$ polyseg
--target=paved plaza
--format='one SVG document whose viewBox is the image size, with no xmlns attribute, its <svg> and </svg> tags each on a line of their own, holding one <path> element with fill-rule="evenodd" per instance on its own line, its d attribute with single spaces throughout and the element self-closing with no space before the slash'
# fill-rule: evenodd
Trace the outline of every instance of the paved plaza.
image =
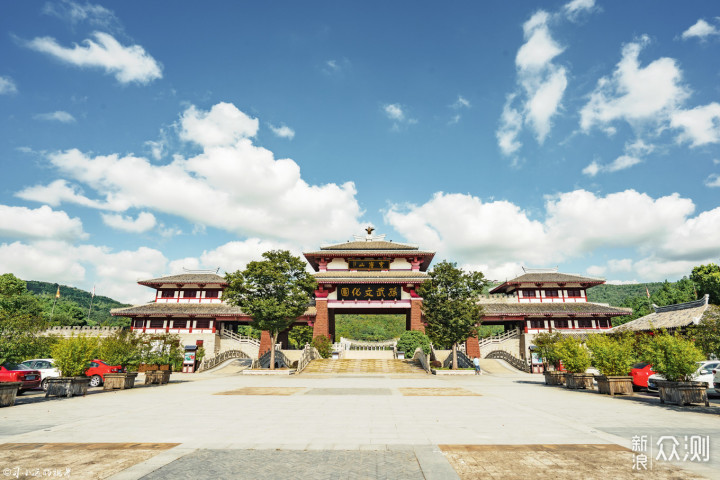
<svg viewBox="0 0 720 480">
<path fill-rule="evenodd" d="M 496 364 L 483 376 L 438 376 L 421 374 L 310 374 L 274 376 L 243 375 L 238 367 L 200 374 L 172 374 L 170 385 L 137 387 L 131 390 L 107 392 L 94 388 L 83 398 L 45 400 L 40 393 L 20 396 L 14 407 L 0 409 L 0 478 L 30 478 L 53 474 L 55 478 L 168 479 L 380 478 L 393 479 L 521 479 L 536 478 L 657 479 L 720 478 L 720 454 L 713 449 L 720 444 L 720 401 L 711 399 L 711 406 L 662 406 L 656 396 L 614 397 L 544 385 L 542 376 L 516 373 Z M 699 459 L 684 456 L 708 438 L 710 445 Z M 644 453 L 647 470 L 633 470 L 633 464 Z M 672 463 L 661 456 L 672 457 L 671 447 L 678 449 Z"/>
</svg>

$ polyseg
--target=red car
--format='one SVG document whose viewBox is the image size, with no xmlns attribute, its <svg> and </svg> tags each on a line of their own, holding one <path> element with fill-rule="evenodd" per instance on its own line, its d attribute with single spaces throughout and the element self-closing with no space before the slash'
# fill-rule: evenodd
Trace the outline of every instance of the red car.
<svg viewBox="0 0 720 480">
<path fill-rule="evenodd" d="M 648 377 L 655 373 L 652 369 L 652 365 L 647 362 L 641 362 L 634 365 L 630 372 L 631 378 L 632 376 L 633 388 L 637 390 L 641 388 L 647 389 L 648 385 Z"/>
<path fill-rule="evenodd" d="M 26 391 L 40 387 L 41 378 L 41 374 L 38 370 L 33 370 L 23 365 L 19 365 L 11 362 L 5 362 L 0 367 L 0 382 L 22 382 L 22 384 L 18 391 L 18 395 Z"/>
<path fill-rule="evenodd" d="M 91 378 L 89 386 L 95 387 L 103 385 L 104 381 L 104 375 L 107 373 L 121 373 L 125 371 L 121 365 L 111 366 L 100 360 L 96 359 L 88 364 L 88 368 L 85 373 L 86 376 Z"/>
</svg>

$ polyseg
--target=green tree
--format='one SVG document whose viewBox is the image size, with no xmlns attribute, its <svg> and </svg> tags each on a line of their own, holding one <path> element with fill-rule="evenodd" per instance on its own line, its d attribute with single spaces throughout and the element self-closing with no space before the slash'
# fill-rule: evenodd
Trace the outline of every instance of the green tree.
<svg viewBox="0 0 720 480">
<path fill-rule="evenodd" d="M 590 335 L 586 340 L 587 346 L 592 354 L 592 365 L 596 367 L 602 375 L 609 376 L 627 376 L 636 360 L 637 356 L 634 341 L 633 334 L 627 333 L 624 335 L 616 336 L 612 336 L 601 334 Z"/>
<path fill-rule="evenodd" d="M 406 358 L 411 358 L 418 347 L 421 347 L 425 354 L 430 354 L 430 341 L 427 335 L 419 331 L 405 331 L 398 340 L 396 347 L 398 351 L 404 351 L 406 355 Z"/>
<path fill-rule="evenodd" d="M 0 363 L 7 361 L 19 362 L 42 354 L 46 355 L 54 339 L 42 335 L 43 330 L 48 326 L 42 317 L 42 310 L 36 298 L 28 292 L 24 282 L 8 272 L 7 274 L 0 275 Z"/>
<path fill-rule="evenodd" d="M 537 348 L 537 352 L 542 359 L 545 370 L 547 371 L 550 365 L 557 367 L 558 362 L 560 359 L 555 348 L 558 342 L 559 342 L 563 339 L 563 335 L 559 332 L 555 331 L 556 332 L 544 332 L 539 334 L 534 337 L 533 342 Z"/>
<path fill-rule="evenodd" d="M 249 262 L 245 270 L 226 274 L 226 278 L 229 285 L 223 295 L 228 303 L 239 306 L 242 310 L 253 318 L 252 327 L 261 330 L 267 330 L 272 337 L 270 368 L 275 369 L 275 346 L 279 333 L 287 328 L 306 311 L 316 287 L 315 279 L 305 270 L 305 263 L 298 257 L 292 256 L 289 251 L 273 250 L 262 254 L 264 260 Z"/>
<path fill-rule="evenodd" d="M 110 336 L 101 339 L 98 346 L 97 357 L 110 365 L 121 365 L 129 371 L 136 371 L 140 360 L 140 350 L 141 338 L 131 330 L 127 329 L 123 329 Z"/>
<path fill-rule="evenodd" d="M 720 304 L 720 266 L 710 263 L 711 264 L 697 266 L 693 268 L 690 279 L 693 281 L 697 288 L 699 295 L 709 294 L 710 298 L 709 299 L 710 303 L 717 305 Z"/>
<path fill-rule="evenodd" d="M 665 332 L 661 332 L 654 335 L 650 343 L 649 356 L 649 360 L 653 365 L 653 370 L 659 374 L 663 375 L 666 380 L 671 381 L 686 381 L 691 380 L 693 373 L 697 370 L 697 366 L 696 362 L 704 360 L 704 356 L 698 347 L 690 340 L 683 338 L 679 334 L 671 335 Z"/>
<path fill-rule="evenodd" d="M 427 323 L 426 333 L 434 343 L 452 345 L 453 369 L 457 369 L 457 345 L 476 333 L 482 312 L 482 308 L 478 303 L 478 297 L 488 282 L 481 272 L 465 272 L 457 267 L 455 263 L 444 261 L 435 265 L 430 274 L 430 279 L 421 285 L 418 292 L 423 299 L 423 310 Z"/>
<path fill-rule="evenodd" d="M 299 349 L 303 349 L 306 344 L 311 343 L 313 336 L 313 328 L 308 326 L 302 325 L 304 326 L 296 326 L 291 329 L 288 334 L 289 341 L 294 348 Z"/>
<path fill-rule="evenodd" d="M 690 328 L 689 333 L 690 337 L 706 356 L 714 355 L 720 359 L 720 306 L 714 305 L 709 305 L 702 319 L 698 325 Z"/>
<path fill-rule="evenodd" d="M 62 377 L 74 377 L 83 375 L 88 367 L 88 363 L 96 357 L 99 341 L 98 337 L 90 337 L 83 335 L 59 340 L 52 348 L 52 357 L 56 366 L 60 369 Z"/>
<path fill-rule="evenodd" d="M 591 363 L 590 351 L 577 339 L 568 335 L 555 345 L 555 351 L 562 362 L 566 370 L 571 373 L 584 373 L 590 367 Z"/>
</svg>

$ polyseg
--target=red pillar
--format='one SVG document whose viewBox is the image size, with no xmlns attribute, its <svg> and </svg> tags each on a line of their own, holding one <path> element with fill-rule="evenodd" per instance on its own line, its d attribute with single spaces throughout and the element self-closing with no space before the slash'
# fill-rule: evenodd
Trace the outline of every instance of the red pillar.
<svg viewBox="0 0 720 480">
<path fill-rule="evenodd" d="M 476 333 L 466 339 L 466 355 L 471 359 L 476 357 L 480 358 L 480 352 L 479 341 Z"/>
<path fill-rule="evenodd" d="M 317 310 L 315 321 L 313 328 L 313 338 L 320 336 L 324 336 L 329 338 L 330 333 L 329 330 L 329 317 L 328 312 L 327 299 L 316 298 L 316 312 Z"/>
<path fill-rule="evenodd" d="M 425 326 L 422 321 L 422 298 L 411 298 L 410 324 L 410 330 L 417 330 L 425 333 Z"/>
<path fill-rule="evenodd" d="M 259 356 L 261 356 L 272 348 L 272 338 L 268 330 L 261 331 L 261 335 L 259 351 Z"/>
</svg>

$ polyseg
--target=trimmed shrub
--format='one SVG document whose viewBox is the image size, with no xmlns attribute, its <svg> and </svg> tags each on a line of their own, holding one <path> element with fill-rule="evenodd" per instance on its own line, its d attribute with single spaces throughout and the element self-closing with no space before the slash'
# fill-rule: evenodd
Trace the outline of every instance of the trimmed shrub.
<svg viewBox="0 0 720 480">
<path fill-rule="evenodd" d="M 398 340 L 396 347 L 398 351 L 402 351 L 406 353 L 406 357 L 413 357 L 415 350 L 420 346 L 426 355 L 430 353 L 430 340 L 422 331 L 410 330 L 403 333 Z"/>
<path fill-rule="evenodd" d="M 312 341 L 312 346 L 317 349 L 322 358 L 328 358 L 331 356 L 332 344 L 329 338 L 323 335 L 315 337 Z"/>
<path fill-rule="evenodd" d="M 677 335 L 670 335 L 666 333 L 662 333 L 654 335 L 650 343 L 649 354 L 649 360 L 653 365 L 653 370 L 657 373 L 663 375 L 666 380 L 671 381 L 690 381 L 697 368 L 696 362 L 704 360 L 704 356 L 701 350 L 691 341 Z"/>
<path fill-rule="evenodd" d="M 62 376 L 67 377 L 83 376 L 88 367 L 88 363 L 96 358 L 99 342 L 98 337 L 88 337 L 84 335 L 63 339 L 57 342 L 53 347 L 51 352 L 55 364 L 60 371 Z"/>
<path fill-rule="evenodd" d="M 573 337 L 568 336 L 556 344 L 554 348 L 555 352 L 563 363 L 565 369 L 571 373 L 584 373 L 590 367 L 591 363 L 590 353 L 581 342 Z"/>
<path fill-rule="evenodd" d="M 537 348 L 537 352 L 542 359 L 545 370 L 550 364 L 556 367 L 560 359 L 557 354 L 555 348 L 558 342 L 559 342 L 563 339 L 563 335 L 557 331 L 555 332 L 544 332 L 539 334 L 534 337 L 533 342 Z"/>
<path fill-rule="evenodd" d="M 617 337 L 613 337 L 602 334 L 589 335 L 586 343 L 592 354 L 591 364 L 599 370 L 602 375 L 609 376 L 628 376 L 633 364 L 637 361 L 635 348 L 633 339 L 626 335 Z"/>
<path fill-rule="evenodd" d="M 140 337 L 130 330 L 120 330 L 113 335 L 100 339 L 97 354 L 97 358 L 105 362 L 110 365 L 121 365 L 128 371 L 136 371 L 140 361 Z"/>
</svg>

